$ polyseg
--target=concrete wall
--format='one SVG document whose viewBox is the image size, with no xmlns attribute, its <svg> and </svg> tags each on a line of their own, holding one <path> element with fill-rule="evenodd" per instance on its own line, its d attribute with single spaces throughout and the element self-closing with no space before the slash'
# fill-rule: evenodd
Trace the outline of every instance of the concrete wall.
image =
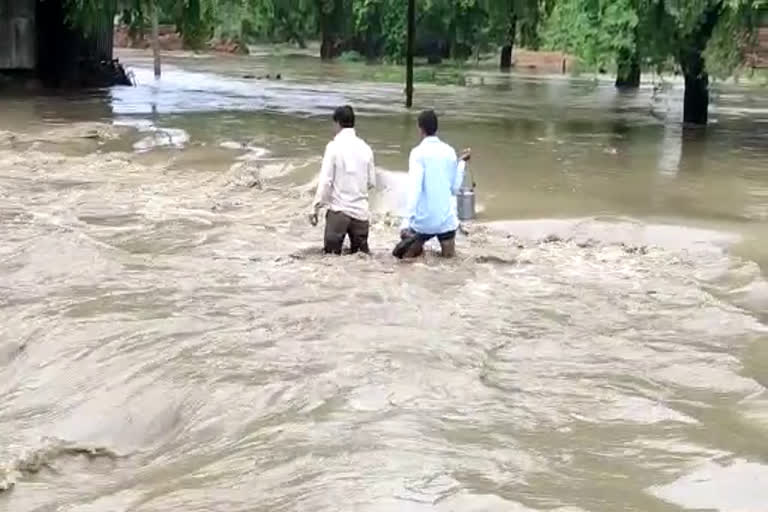
<svg viewBox="0 0 768 512">
<path fill-rule="evenodd" d="M 36 65 L 36 50 L 35 11 L 35 0 L 0 0 L 0 70 L 5 69 L 34 69 Z"/>
</svg>

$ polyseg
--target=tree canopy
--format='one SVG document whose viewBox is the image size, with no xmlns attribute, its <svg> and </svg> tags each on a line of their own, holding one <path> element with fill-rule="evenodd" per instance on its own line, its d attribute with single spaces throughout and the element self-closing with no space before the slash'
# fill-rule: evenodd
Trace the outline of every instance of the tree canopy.
<svg viewBox="0 0 768 512">
<path fill-rule="evenodd" d="M 704 47 L 710 72 L 725 76 L 743 63 L 743 51 L 750 43 L 761 8 L 768 9 L 768 0 L 416 0 L 418 53 L 443 58 L 467 58 L 476 52 L 518 45 L 533 49 L 541 47 L 568 52 L 578 57 L 588 70 L 613 69 L 637 55 L 644 69 L 669 70 L 675 59 L 680 66 L 682 47 Z M 211 36 L 238 37 L 250 42 L 293 42 L 303 47 L 308 40 L 317 39 L 327 42 L 327 57 L 335 57 L 346 51 L 357 51 L 366 57 L 400 61 L 405 58 L 406 0 L 66 0 L 70 7 L 70 19 L 86 29 L 101 18 L 120 12 L 139 29 L 148 24 L 147 5 L 156 4 L 160 10 L 162 22 L 174 24 L 192 48 Z M 705 26 L 708 14 L 712 15 L 711 27 Z"/>
<path fill-rule="evenodd" d="M 446 58 L 465 59 L 486 51 L 500 51 L 500 68 L 506 69 L 512 66 L 512 49 L 519 45 L 534 49 L 542 48 L 563 51 L 577 57 L 583 69 L 594 71 L 616 71 L 618 86 L 639 86 L 641 69 L 682 74 L 686 81 L 685 121 L 706 123 L 709 75 L 729 76 L 746 62 L 746 55 L 753 42 L 761 12 L 768 8 L 768 0 L 416 0 L 416 53 L 434 63 Z M 189 48 L 199 47 L 212 37 L 237 38 L 247 42 L 291 42 L 303 47 L 310 40 L 321 40 L 320 56 L 329 60 L 351 51 L 365 58 L 402 62 L 406 58 L 407 0 L 64 0 L 69 3 L 71 20 L 87 29 L 101 18 L 121 12 L 125 21 L 140 32 L 146 24 L 150 5 L 156 5 L 164 22 L 174 23 Z"/>
<path fill-rule="evenodd" d="M 708 86 L 710 73 L 726 77 L 744 64 L 747 52 L 754 41 L 759 14 L 768 4 L 765 0 L 558 0 L 545 23 L 543 34 L 549 46 L 563 49 L 580 57 L 583 63 L 597 70 L 615 63 L 618 73 L 617 85 L 633 74 L 630 82 L 638 86 L 641 66 L 660 72 L 671 70 L 681 73 L 685 79 L 684 120 L 691 123 L 707 124 Z"/>
</svg>

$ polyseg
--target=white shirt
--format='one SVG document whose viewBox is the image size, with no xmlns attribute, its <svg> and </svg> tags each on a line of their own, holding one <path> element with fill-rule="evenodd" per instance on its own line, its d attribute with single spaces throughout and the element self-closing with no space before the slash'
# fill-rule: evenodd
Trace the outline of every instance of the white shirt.
<svg viewBox="0 0 768 512">
<path fill-rule="evenodd" d="M 367 143 L 357 136 L 355 130 L 351 128 L 345 128 L 340 131 L 326 147 L 319 178 L 318 186 L 313 206 L 317 209 L 322 206 L 327 206 L 331 211 L 343 213 L 353 218 L 364 221 L 369 220 L 370 215 L 369 211 L 368 194 L 369 190 L 375 187 L 375 171 L 373 153 Z"/>
</svg>

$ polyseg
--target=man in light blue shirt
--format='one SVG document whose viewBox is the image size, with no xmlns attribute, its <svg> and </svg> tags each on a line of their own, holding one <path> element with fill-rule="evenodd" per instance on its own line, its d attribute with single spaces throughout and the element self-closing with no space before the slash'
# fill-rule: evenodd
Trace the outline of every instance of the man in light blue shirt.
<svg viewBox="0 0 768 512">
<path fill-rule="evenodd" d="M 454 149 L 437 137 L 438 119 L 434 111 L 430 110 L 420 113 L 418 123 L 422 138 L 421 143 L 411 151 L 409 163 L 407 211 L 401 227 L 401 241 L 393 251 L 393 255 L 398 258 L 416 257 L 423 253 L 423 245 L 434 236 L 440 241 L 442 257 L 453 257 L 455 253 L 455 235 L 459 225 L 455 197 L 463 183 L 466 161 L 470 159 L 470 150 L 465 150 L 459 160 Z"/>
</svg>

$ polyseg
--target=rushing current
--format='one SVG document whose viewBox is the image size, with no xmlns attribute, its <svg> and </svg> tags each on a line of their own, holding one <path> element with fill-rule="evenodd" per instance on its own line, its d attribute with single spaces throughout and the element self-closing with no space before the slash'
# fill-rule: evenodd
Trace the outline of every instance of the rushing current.
<svg viewBox="0 0 768 512">
<path fill-rule="evenodd" d="M 712 123 L 707 130 L 684 130 L 679 126 L 680 87 L 645 85 L 636 93 L 617 93 L 608 81 L 473 71 L 458 83 L 417 84 L 417 106 L 439 109 L 442 136 L 453 145 L 473 148 L 471 169 L 478 186 L 478 219 L 462 228 L 456 260 L 444 261 L 431 252 L 419 261 L 399 263 L 390 256 L 402 203 L 407 152 L 418 140 L 414 115 L 401 108 L 402 86 L 379 76 L 383 68 L 353 64 L 322 64 L 307 56 L 266 53 L 245 57 L 177 56 L 166 60 L 163 78 L 155 83 L 146 53 L 123 52 L 138 86 L 90 93 L 0 98 L 0 503 L 0 510 L 12 512 L 323 511 L 590 512 L 768 512 L 768 92 L 748 86 L 718 85 L 713 96 Z M 345 101 L 359 109 L 358 130 L 376 152 L 379 187 L 373 200 L 372 256 L 321 256 L 322 231 L 305 221 L 323 148 L 331 136 L 330 110 Z M 242 78 L 280 72 L 283 80 Z"/>
</svg>

